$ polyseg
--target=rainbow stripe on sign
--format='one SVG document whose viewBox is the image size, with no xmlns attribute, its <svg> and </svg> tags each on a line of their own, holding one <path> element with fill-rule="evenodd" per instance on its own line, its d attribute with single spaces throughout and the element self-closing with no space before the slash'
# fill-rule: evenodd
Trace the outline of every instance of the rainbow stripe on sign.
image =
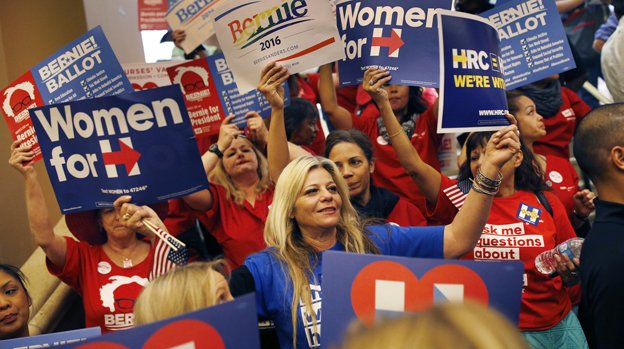
<svg viewBox="0 0 624 349">
<path fill-rule="evenodd" d="M 227 25 L 232 36 L 232 43 L 237 47 L 243 49 L 271 34 L 284 28 L 306 22 L 313 19 L 305 19 L 308 12 L 306 0 L 293 0 L 291 1 L 285 1 L 279 6 L 274 5 L 270 8 L 260 11 L 250 17 L 241 20 L 237 19 L 230 21 Z M 258 3 L 258 1 L 253 1 L 248 3 L 235 7 L 215 18 L 216 21 L 229 14 L 237 10 L 250 5 Z"/>
</svg>

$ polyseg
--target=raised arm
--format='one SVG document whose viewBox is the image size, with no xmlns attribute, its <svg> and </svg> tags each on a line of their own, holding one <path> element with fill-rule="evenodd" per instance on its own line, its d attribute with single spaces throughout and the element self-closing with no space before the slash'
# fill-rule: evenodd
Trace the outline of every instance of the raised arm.
<svg viewBox="0 0 624 349">
<path fill-rule="evenodd" d="M 272 180 L 276 182 L 284 168 L 287 166 L 290 160 L 290 155 L 284 120 L 284 92 L 283 83 L 287 80 L 289 75 L 287 69 L 274 63 L 271 63 L 263 68 L 260 80 L 257 89 L 263 94 L 270 104 L 272 109 L 267 148 L 267 154 L 269 166 L 269 174 Z"/>
<path fill-rule="evenodd" d="M 444 242 L 444 258 L 458 258 L 472 250 L 482 233 L 485 224 L 488 218 L 493 199 L 493 195 L 482 193 L 484 187 L 479 185 L 484 182 L 475 177 L 473 187 L 468 194 L 462 208 L 455 217 L 452 223 L 445 227 Z M 506 162 L 512 158 L 520 149 L 519 134 L 516 125 L 510 125 L 495 133 L 488 142 L 483 163 L 479 170 L 481 174 L 493 182 L 499 181 L 500 170 Z M 498 186 L 494 186 L 497 193 L 500 182 Z M 479 191 L 475 190 L 476 186 Z"/>
<path fill-rule="evenodd" d="M 218 140 L 216 144 L 219 151 L 222 154 L 228 149 L 235 138 L 243 133 L 235 124 L 230 124 L 230 122 L 234 117 L 234 115 L 230 115 L 224 119 L 221 125 Z M 213 198 L 211 192 L 207 189 L 182 197 L 183 199 L 188 206 L 197 211 L 207 211 L 211 209 L 213 204 Z M 207 176 L 217 165 L 220 160 L 219 156 L 214 152 L 209 150 L 204 153 L 201 158 L 204 169 Z"/>
<path fill-rule="evenodd" d="M 42 248 L 47 258 L 56 266 L 60 268 L 64 267 L 67 248 L 65 238 L 54 233 L 48 210 L 40 183 L 33 165 L 27 163 L 34 158 L 34 153 L 31 146 L 25 147 L 20 147 L 19 141 L 11 143 L 11 154 L 9 162 L 16 170 L 22 174 L 25 180 L 25 194 L 27 213 L 31 232 L 35 243 Z"/>
<path fill-rule="evenodd" d="M 403 167 L 416 183 L 424 194 L 427 201 L 432 205 L 436 204 L 441 182 L 441 174 L 435 169 L 422 160 L 414 147 L 400 125 L 392 109 L 389 101 L 387 92 L 382 86 L 390 81 L 391 77 L 389 73 L 383 69 L 371 68 L 364 73 L 364 90 L 369 93 L 379 108 L 382 117 L 386 127 L 388 135 L 391 139 L 391 144 Z"/>
<path fill-rule="evenodd" d="M 335 128 L 341 130 L 350 130 L 353 126 L 352 114 L 347 110 L 339 105 L 337 101 L 336 90 L 334 83 L 332 72 L 332 63 L 328 63 L 320 67 L 319 89 L 319 95 L 320 101 L 324 114 L 327 115 L 330 121 Z"/>
</svg>

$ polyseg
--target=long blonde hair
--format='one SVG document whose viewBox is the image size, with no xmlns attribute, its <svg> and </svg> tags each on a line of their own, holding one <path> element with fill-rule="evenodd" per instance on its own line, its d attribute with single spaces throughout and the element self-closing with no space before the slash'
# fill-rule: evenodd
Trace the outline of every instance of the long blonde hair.
<svg viewBox="0 0 624 349">
<path fill-rule="evenodd" d="M 224 187 L 226 191 L 227 198 L 234 201 L 237 205 L 243 205 L 246 198 L 245 192 L 236 187 L 231 178 L 226 172 L 223 166 L 223 160 L 219 159 L 218 163 L 209 175 L 209 180 Z M 244 139 L 251 147 L 256 156 L 258 166 L 257 173 L 259 180 L 258 184 L 256 186 L 256 193 L 260 195 L 266 191 L 270 186 L 271 182 L 268 171 L 268 162 L 266 158 L 254 145 L 248 138 L 238 136 L 240 139 Z"/>
<path fill-rule="evenodd" d="M 141 325 L 157 321 L 204 308 L 218 303 L 218 274 L 227 267 L 222 259 L 211 262 L 192 262 L 182 267 L 176 268 L 163 275 L 159 276 L 144 288 L 137 299 L 134 306 L 134 325 Z"/>
<path fill-rule="evenodd" d="M 313 269 L 309 258 L 319 253 L 304 241 L 296 222 L 293 218 L 296 201 L 300 196 L 309 172 L 314 169 L 321 168 L 328 172 L 336 184 L 338 193 L 342 199 L 342 205 L 340 209 L 340 217 L 337 227 L 337 241 L 342 244 L 347 252 L 364 253 L 378 253 L 378 249 L 372 242 L 367 235 L 362 233 L 363 227 L 355 210 L 349 200 L 349 195 L 347 187 L 335 164 L 326 158 L 308 156 L 302 156 L 292 161 L 282 172 L 275 188 L 274 199 L 265 225 L 264 236 L 267 246 L 275 248 L 274 253 L 286 268 L 293 287 L 293 297 L 291 303 L 291 312 L 293 331 L 293 345 L 296 344 L 297 317 L 296 312 L 299 300 L 302 300 L 307 310 L 312 316 L 313 324 L 317 326 L 317 320 L 312 308 L 311 292 L 309 279 L 314 277 Z M 313 280 L 317 284 L 320 280 Z"/>
<path fill-rule="evenodd" d="M 387 348 L 400 349 L 418 348 L 439 349 L 453 348 L 460 349 L 528 349 L 528 346 L 519 332 L 505 317 L 481 304 L 475 302 L 467 301 L 463 303 L 447 303 L 436 305 L 428 310 L 415 314 L 406 314 L 401 317 L 384 320 L 369 330 L 362 326 L 348 334 L 342 349 L 366 348 L 371 349 L 383 349 Z"/>
</svg>

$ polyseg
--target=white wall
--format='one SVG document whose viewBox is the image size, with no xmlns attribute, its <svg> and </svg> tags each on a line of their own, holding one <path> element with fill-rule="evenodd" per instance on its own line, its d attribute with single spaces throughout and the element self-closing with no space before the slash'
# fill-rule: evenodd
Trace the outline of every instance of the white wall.
<svg viewBox="0 0 624 349">
<path fill-rule="evenodd" d="M 90 29 L 100 24 L 121 64 L 126 63 L 144 62 L 145 59 L 141 37 L 138 27 L 138 5 L 137 0 L 83 0 L 87 27 Z"/>
</svg>

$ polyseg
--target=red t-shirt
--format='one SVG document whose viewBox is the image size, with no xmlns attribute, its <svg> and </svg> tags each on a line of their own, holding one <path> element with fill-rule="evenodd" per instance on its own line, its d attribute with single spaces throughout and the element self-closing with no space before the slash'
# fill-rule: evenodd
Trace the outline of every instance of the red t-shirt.
<svg viewBox="0 0 624 349">
<path fill-rule="evenodd" d="M 388 223 L 393 223 L 403 227 L 414 226 L 427 226 L 427 220 L 418 208 L 410 202 L 403 198 L 399 198 L 395 206 L 386 219 Z"/>
<path fill-rule="evenodd" d="M 79 242 L 69 237 L 65 237 L 67 242 L 67 253 L 64 267 L 61 269 L 56 266 L 46 259 L 46 264 L 49 272 L 57 277 L 81 294 L 86 318 L 86 327 L 100 326 L 103 333 L 127 329 L 133 326 L 134 319 L 133 308 L 135 301 L 143 287 L 147 285 L 149 274 L 152 268 L 154 251 L 153 246 L 145 260 L 129 268 L 123 268 L 116 265 L 104 252 L 101 245 L 92 246 L 84 242 Z"/>
<path fill-rule="evenodd" d="M 566 210 L 567 215 L 570 216 L 574 210 L 574 201 L 573 197 L 575 193 L 581 190 L 578 185 L 579 181 L 578 175 L 568 158 L 563 158 L 556 156 L 546 155 L 546 160 L 545 183 L 551 188 L 551 192 L 557 196 L 563 204 Z"/>
<path fill-rule="evenodd" d="M 570 158 L 569 145 L 573 136 L 578 123 L 585 115 L 591 111 L 591 107 L 584 102 L 575 92 L 565 87 L 562 87 L 562 94 L 563 102 L 558 113 L 551 117 L 543 120 L 546 128 L 547 134 L 539 139 L 534 145 L 534 150 L 537 154 L 548 155 L 554 155 L 566 158 Z"/>
<path fill-rule="evenodd" d="M 393 147 L 380 136 L 377 125 L 377 118 L 380 114 L 376 108 L 377 117 L 368 116 L 352 117 L 353 127 L 368 135 L 373 144 L 376 161 L 373 176 L 374 185 L 385 188 L 407 199 L 419 208 L 421 212 L 425 212 L 424 197 L 414 180 L 408 175 L 398 159 Z M 439 171 L 440 166 L 437 156 L 437 152 L 442 136 L 436 133 L 437 127 L 435 117 L 431 108 L 423 112 L 417 120 L 411 142 L 424 161 Z"/>
<path fill-rule="evenodd" d="M 217 241 L 223 249 L 224 256 L 232 268 L 236 268 L 242 264 L 247 256 L 266 248 L 264 240 L 264 227 L 272 202 L 274 191 L 273 185 L 260 196 L 257 197 L 253 206 L 246 200 L 242 206 L 237 205 L 234 201 L 227 198 L 225 188 L 217 184 L 210 183 L 210 191 L 213 197 L 213 207 L 205 213 L 198 216 L 200 220 Z"/>
<path fill-rule="evenodd" d="M 535 266 L 535 257 L 544 251 L 552 249 L 560 243 L 576 236 L 566 214 L 565 209 L 556 196 L 549 192 L 544 193 L 553 211 L 553 218 L 541 204 L 535 194 L 527 191 L 517 191 L 514 195 L 507 197 L 495 197 L 484 231 L 473 252 L 463 257 L 463 259 L 486 260 L 519 260 L 523 262 L 525 270 L 519 324 L 520 330 L 535 331 L 549 329 L 559 323 L 571 310 L 571 301 L 559 277 L 551 278 L 538 272 Z M 457 185 L 457 181 L 442 176 L 441 190 L 439 191 L 437 203 L 433 213 L 444 212 L 443 216 L 448 216 L 449 212 L 457 213 L 458 209 L 445 194 L 443 190 Z"/>
</svg>

